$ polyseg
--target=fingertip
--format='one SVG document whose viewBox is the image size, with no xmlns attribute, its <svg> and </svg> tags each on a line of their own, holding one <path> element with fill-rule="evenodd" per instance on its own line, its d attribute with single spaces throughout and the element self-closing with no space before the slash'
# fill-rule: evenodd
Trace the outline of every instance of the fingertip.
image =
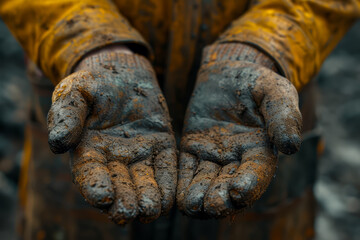
<svg viewBox="0 0 360 240">
<path fill-rule="evenodd" d="M 295 153 L 298 152 L 301 146 L 302 140 L 301 135 L 297 133 L 289 133 L 291 134 L 283 133 L 279 133 L 281 134 L 277 134 L 274 136 L 275 138 L 274 140 L 275 144 L 279 151 L 285 154 L 290 155 Z"/>
<path fill-rule="evenodd" d="M 139 205 L 141 217 L 145 221 L 152 221 L 159 217 L 161 213 L 161 203 L 160 196 L 157 192 L 149 191 L 145 193 L 139 198 Z"/>
<path fill-rule="evenodd" d="M 48 142 L 51 150 L 53 153 L 58 154 L 64 153 L 71 149 L 76 147 L 76 146 L 80 140 L 81 135 L 82 131 L 82 124 L 75 122 L 76 118 L 72 122 L 71 119 L 61 119 L 56 123 L 49 124 Z"/>
<path fill-rule="evenodd" d="M 107 186 L 103 184 L 93 184 L 87 186 L 82 189 L 82 193 L 83 195 L 92 206 L 102 209 L 103 208 L 107 208 L 113 203 L 114 197 L 114 193 L 111 187 L 112 186 Z"/>
<path fill-rule="evenodd" d="M 216 218 L 220 218 L 225 217 L 232 213 L 233 211 L 233 204 L 231 203 L 229 194 L 227 190 L 228 189 L 221 189 L 217 190 L 215 189 L 210 191 L 205 198 L 204 205 L 204 211 L 208 216 Z"/>
<path fill-rule="evenodd" d="M 83 157 L 82 162 L 78 160 L 77 164 L 72 163 L 72 169 L 73 180 L 76 185 L 79 189 L 84 198 L 93 206 L 97 208 L 108 208 L 113 202 L 115 195 L 113 187 L 110 179 L 108 170 L 102 163 L 91 160 L 86 161 Z"/>
<path fill-rule="evenodd" d="M 261 196 L 262 192 L 258 183 L 258 178 L 255 174 L 243 172 L 241 176 L 237 181 L 232 184 L 232 186 L 229 191 L 230 199 L 231 197 L 232 202 L 237 209 L 240 209 L 250 205 L 254 203 Z"/>
<path fill-rule="evenodd" d="M 61 154 L 66 152 L 72 147 L 68 140 L 70 137 L 70 132 L 66 130 L 60 131 L 55 127 L 49 132 L 48 137 L 48 143 L 50 148 L 53 153 L 57 154 Z"/>
<path fill-rule="evenodd" d="M 247 194 L 242 193 L 242 192 L 235 189 L 233 189 L 229 191 L 229 194 L 232 200 L 234 205 L 237 209 L 241 209 L 246 207 L 250 204 L 245 202 L 245 197 L 243 197 Z"/>
<path fill-rule="evenodd" d="M 142 198 L 139 202 L 140 209 L 140 213 L 141 215 L 139 217 L 140 222 L 145 223 L 149 223 L 155 220 L 160 217 L 161 213 L 161 209 L 160 204 L 158 204 L 155 202 L 149 199 L 146 199 L 146 200 Z M 147 203 L 144 203 L 144 201 L 147 201 Z"/>
<path fill-rule="evenodd" d="M 185 204 L 184 211 L 186 215 L 194 217 L 200 217 L 201 214 L 203 209 L 203 203 L 204 195 L 203 191 L 192 190 L 190 189 L 188 194 L 185 199 Z"/>
<path fill-rule="evenodd" d="M 124 204 L 123 200 L 118 199 L 114 201 L 114 202 L 110 208 L 109 213 L 111 220 L 115 223 L 119 225 L 124 225 L 131 222 L 131 221 L 135 219 L 138 213 L 137 203 L 128 203 Z"/>
</svg>

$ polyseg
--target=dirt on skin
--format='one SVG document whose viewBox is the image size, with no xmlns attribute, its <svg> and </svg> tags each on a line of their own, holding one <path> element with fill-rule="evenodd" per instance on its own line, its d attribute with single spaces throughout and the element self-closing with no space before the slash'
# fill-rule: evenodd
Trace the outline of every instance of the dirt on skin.
<svg viewBox="0 0 360 240">
<path fill-rule="evenodd" d="M 179 163 L 179 175 L 177 195 L 177 202 L 180 209 L 187 215 L 200 218 L 223 217 L 233 214 L 252 204 L 263 194 L 273 177 L 277 166 L 277 149 L 286 154 L 292 154 L 299 149 L 301 142 L 301 128 L 302 122 L 301 115 L 298 105 L 298 95 L 294 86 L 286 79 L 274 72 L 275 65 L 266 55 L 251 47 L 240 44 L 226 44 L 226 46 L 217 46 L 208 48 L 204 58 L 203 64 L 199 72 L 197 82 L 187 113 L 181 147 L 181 153 Z"/>
<path fill-rule="evenodd" d="M 95 207 L 99 208 L 108 213 L 109 217 L 117 224 L 125 224 L 137 218 L 146 223 L 154 220 L 162 214 L 166 214 L 173 205 L 177 179 L 176 147 L 167 107 L 151 66 L 145 58 L 134 54 L 124 54 L 114 51 L 96 54 L 85 58 L 78 67 L 78 71 L 61 81 L 57 86 L 53 94 L 53 102 L 48 118 L 49 144 L 54 153 L 63 153 L 70 150 L 72 154 L 71 168 L 73 180 L 86 200 Z"/>
</svg>

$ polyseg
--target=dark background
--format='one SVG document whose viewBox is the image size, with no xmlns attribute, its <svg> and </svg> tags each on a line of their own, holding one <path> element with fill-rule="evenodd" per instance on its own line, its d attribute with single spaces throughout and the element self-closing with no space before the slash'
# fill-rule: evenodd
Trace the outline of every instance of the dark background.
<svg viewBox="0 0 360 240">
<path fill-rule="evenodd" d="M 360 23 L 356 23 L 346 36 L 325 62 L 317 78 L 319 87 L 318 102 L 318 110 L 319 124 L 325 143 L 325 150 L 320 162 L 318 172 L 318 180 L 315 186 L 315 195 L 319 202 L 316 224 L 317 240 L 359 239 L 360 233 L 360 101 Z M 2 21 L 0 19 L 0 239 L 10 240 L 15 239 L 15 221 L 17 198 L 17 183 L 22 154 L 24 130 L 24 124 L 29 115 L 31 88 L 27 82 L 24 64 L 24 58 L 21 48 L 11 35 Z"/>
</svg>

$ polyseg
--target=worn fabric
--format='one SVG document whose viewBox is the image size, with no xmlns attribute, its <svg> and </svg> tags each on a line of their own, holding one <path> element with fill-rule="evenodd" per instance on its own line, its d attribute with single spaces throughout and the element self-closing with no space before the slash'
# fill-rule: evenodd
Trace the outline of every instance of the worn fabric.
<svg viewBox="0 0 360 240">
<path fill-rule="evenodd" d="M 0 15 L 31 58 L 55 84 L 70 73 L 78 61 L 88 52 L 106 45 L 119 43 L 128 44 L 135 51 L 151 57 L 160 81 L 164 80 L 165 95 L 170 106 L 170 110 L 175 122 L 181 122 L 182 115 L 185 111 L 185 103 L 190 94 L 199 64 L 203 47 L 214 42 L 246 42 L 264 50 L 275 59 L 284 75 L 293 82 L 299 91 L 318 72 L 323 61 L 343 36 L 356 18 L 360 16 L 360 0 L 341 1 L 333 0 L 256 0 L 249 1 L 227 0 L 202 1 L 198 0 L 115 0 L 111 1 L 105 0 L 0 0 Z"/>
<path fill-rule="evenodd" d="M 359 13 L 359 1 L 337 1 L 333 0 L 301 1 L 280 0 L 256 1 L 222 0 L 130 0 L 33 0 L 0 0 L 0 14 L 29 56 L 55 84 L 70 73 L 83 56 L 95 49 L 112 44 L 126 44 L 134 51 L 149 57 L 161 82 L 175 122 L 180 122 L 199 66 L 203 47 L 212 43 L 245 42 L 263 50 L 277 62 L 279 70 L 296 85 L 299 91 L 317 71 L 322 61 L 341 38 Z M 153 224 L 139 225 L 135 221 L 132 236 L 136 239 L 198 239 L 205 234 L 207 239 L 219 239 L 258 238 L 268 239 L 269 232 L 273 239 L 288 239 L 297 234 L 300 239 L 305 234 L 310 238 L 313 233 L 312 212 L 306 207 L 286 203 L 307 203 L 300 199 L 306 189 L 310 189 L 314 183 L 317 137 L 308 142 L 305 138 L 302 150 L 294 157 L 282 157 L 277 176 L 267 192 L 254 206 L 252 213 L 238 216 L 245 220 L 234 223 L 225 220 L 220 222 L 199 221 L 174 214 L 170 215 L 170 220 L 161 218 Z M 97 238 L 110 239 L 130 237 L 128 233 L 119 233 L 110 222 L 98 223 L 99 214 L 85 204 L 71 182 L 67 165 L 69 159 L 61 160 L 48 152 L 46 132 L 40 127 L 28 132 L 34 146 L 28 142 L 23 169 L 23 180 L 22 202 L 25 206 L 24 239 L 43 238 L 53 235 L 65 239 Z M 304 106 L 314 105 L 307 95 L 304 100 L 310 100 Z"/>
</svg>

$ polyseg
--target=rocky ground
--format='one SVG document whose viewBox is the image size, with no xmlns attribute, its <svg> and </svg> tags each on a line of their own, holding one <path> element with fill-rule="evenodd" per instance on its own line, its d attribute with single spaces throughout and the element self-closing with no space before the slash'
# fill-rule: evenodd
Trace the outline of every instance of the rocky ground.
<svg viewBox="0 0 360 240">
<path fill-rule="evenodd" d="M 360 171 L 360 44 L 360 23 L 357 23 L 346 36 L 325 62 L 318 77 L 319 87 L 319 100 L 318 109 L 320 124 L 326 145 L 325 151 L 320 163 L 318 180 L 315 189 L 316 196 L 319 201 L 319 211 L 316 224 L 316 228 L 319 240 L 352 239 L 359 239 L 360 233 L 360 183 L 359 179 Z"/>
<path fill-rule="evenodd" d="M 326 145 L 324 153 L 319 166 L 319 174 L 317 183 L 315 187 L 315 195 L 319 202 L 319 209 L 316 224 L 317 240 L 351 240 L 359 239 L 360 231 L 360 181 L 358 181 L 360 173 L 360 27 L 359 22 L 351 30 L 325 62 L 318 77 L 319 89 L 319 101 L 318 105 L 319 123 Z M 0 20 L 0 72 L 1 76 L 0 87 L 0 239 L 15 240 L 15 227 L 14 220 L 17 195 L 17 180 L 20 160 L 22 153 L 22 144 L 24 123 L 28 115 L 30 89 L 25 77 L 23 55 L 19 46 L 4 25 Z"/>
</svg>

